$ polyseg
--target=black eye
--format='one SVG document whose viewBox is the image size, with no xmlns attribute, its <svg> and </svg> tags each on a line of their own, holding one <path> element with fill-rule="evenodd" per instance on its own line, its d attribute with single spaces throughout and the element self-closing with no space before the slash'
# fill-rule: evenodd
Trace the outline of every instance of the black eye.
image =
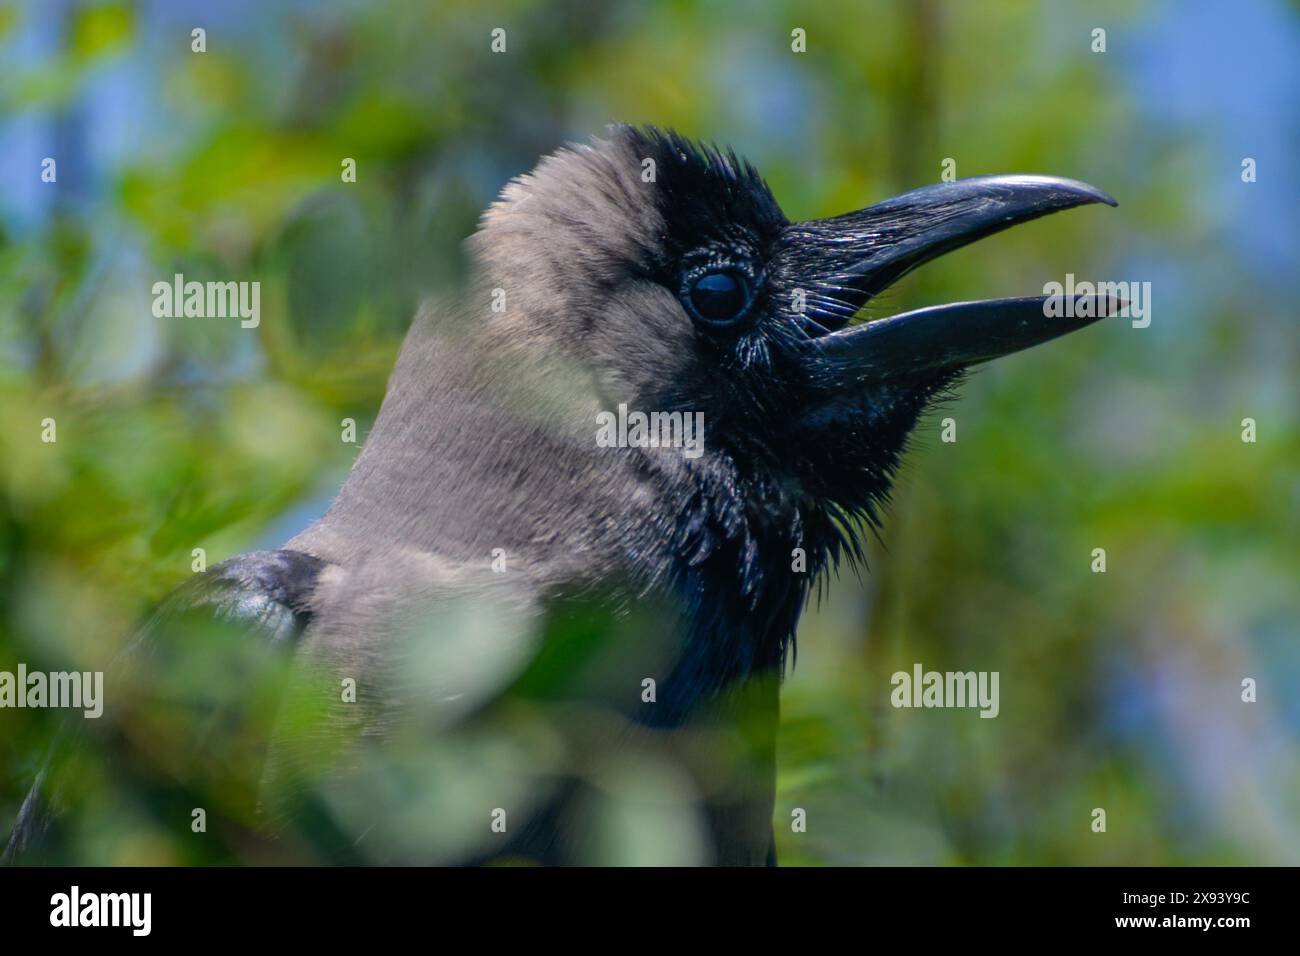
<svg viewBox="0 0 1300 956">
<path fill-rule="evenodd" d="M 690 307 L 697 317 L 705 322 L 723 325 L 731 324 L 744 317 L 750 306 L 752 297 L 749 281 L 737 271 L 725 270 L 704 273 L 692 279 L 686 291 Z"/>
</svg>

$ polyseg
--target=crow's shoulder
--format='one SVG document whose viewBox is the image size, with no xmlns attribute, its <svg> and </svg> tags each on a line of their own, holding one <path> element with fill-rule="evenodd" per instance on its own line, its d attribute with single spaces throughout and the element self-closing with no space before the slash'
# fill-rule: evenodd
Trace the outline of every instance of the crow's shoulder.
<svg viewBox="0 0 1300 956">
<path fill-rule="evenodd" d="M 310 600 L 325 562 L 304 552 L 281 549 L 250 552 L 229 559 L 195 576 L 164 599 L 153 618 L 138 637 L 146 640 L 158 627 L 182 618 L 202 613 L 264 635 L 274 644 L 290 644 L 296 640 L 311 619 Z"/>
</svg>

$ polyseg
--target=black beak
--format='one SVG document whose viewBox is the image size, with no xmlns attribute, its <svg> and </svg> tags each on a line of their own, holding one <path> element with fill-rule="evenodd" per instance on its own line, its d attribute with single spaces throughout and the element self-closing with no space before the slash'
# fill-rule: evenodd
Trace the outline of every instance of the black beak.
<svg viewBox="0 0 1300 956">
<path fill-rule="evenodd" d="M 1079 297 L 1071 308 L 1047 311 L 1047 296 L 952 304 L 927 308 L 846 329 L 849 319 L 872 297 L 918 265 L 991 234 L 1050 213 L 1090 203 L 1118 204 L 1104 192 L 1079 181 L 1041 176 L 1011 175 L 974 178 L 925 187 L 857 212 L 833 218 L 788 226 L 781 265 L 785 284 L 805 288 L 805 311 L 796 317 L 811 338 L 806 347 L 823 386 L 836 387 L 964 367 L 1024 349 L 1078 329 L 1119 311 L 1125 305 L 1115 298 Z"/>
</svg>

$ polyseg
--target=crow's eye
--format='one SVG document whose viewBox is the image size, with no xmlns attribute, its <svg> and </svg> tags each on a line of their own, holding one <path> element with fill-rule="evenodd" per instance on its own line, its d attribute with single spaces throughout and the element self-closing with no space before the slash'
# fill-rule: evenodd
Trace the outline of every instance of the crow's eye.
<svg viewBox="0 0 1300 956">
<path fill-rule="evenodd" d="M 692 311 L 698 319 L 710 324 L 724 326 L 733 324 L 744 318 L 752 302 L 752 293 L 749 281 L 742 273 L 732 270 L 719 270 L 702 273 L 689 280 L 686 290 L 686 298 Z"/>
</svg>

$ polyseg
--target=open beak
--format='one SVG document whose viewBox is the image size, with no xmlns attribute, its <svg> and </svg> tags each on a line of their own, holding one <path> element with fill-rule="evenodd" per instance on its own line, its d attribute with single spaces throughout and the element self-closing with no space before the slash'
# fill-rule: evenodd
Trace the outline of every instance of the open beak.
<svg viewBox="0 0 1300 956">
<path fill-rule="evenodd" d="M 960 368 L 1019 351 L 1081 328 L 1124 308 L 1120 299 L 1093 296 L 1077 298 L 1071 307 L 1047 310 L 1048 296 L 959 303 L 925 308 L 851 327 L 847 323 L 865 303 L 910 270 L 938 256 L 1019 223 L 1087 203 L 1118 204 L 1109 195 L 1080 181 L 1044 176 L 1006 175 L 973 178 L 924 187 L 859 211 L 832 218 L 792 224 L 784 237 L 786 282 L 806 287 L 806 310 L 799 318 L 810 338 L 805 344 L 823 386 L 840 387 L 857 383 L 912 377 Z"/>
</svg>

